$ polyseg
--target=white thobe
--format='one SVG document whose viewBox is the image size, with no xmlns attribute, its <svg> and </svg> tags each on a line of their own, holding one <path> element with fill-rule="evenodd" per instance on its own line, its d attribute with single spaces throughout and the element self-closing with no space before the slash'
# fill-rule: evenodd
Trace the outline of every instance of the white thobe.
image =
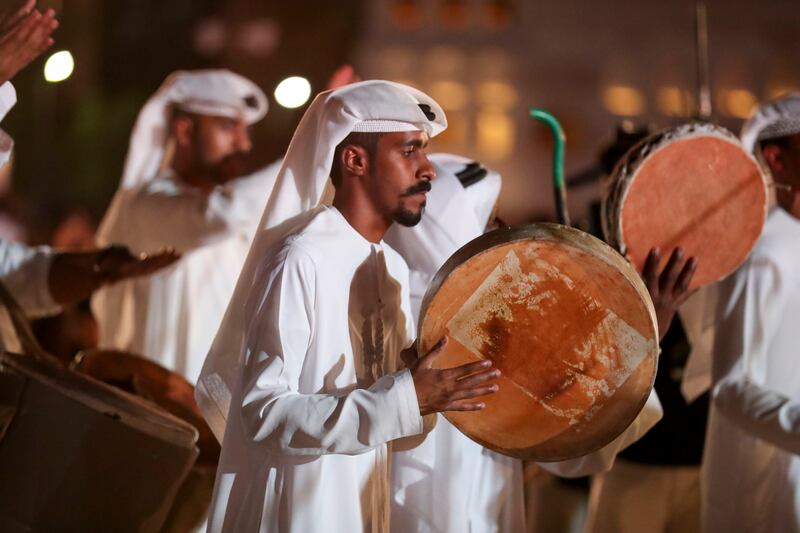
<svg viewBox="0 0 800 533">
<path fill-rule="evenodd" d="M 61 307 L 53 300 L 49 287 L 49 272 L 54 252 L 48 247 L 29 247 L 23 244 L 0 239 L 0 279 L 28 317 L 39 317 L 57 313 Z M 0 347 L 12 351 L 21 351 L 21 346 L 15 329 L 3 306 L 0 312 Z"/>
<path fill-rule="evenodd" d="M 800 532 L 800 429 L 800 351 L 797 334 L 800 317 L 800 222 L 781 209 L 775 209 L 770 214 L 761 237 L 749 259 L 733 276 L 721 284 L 718 312 L 719 319 L 714 347 L 712 400 L 705 454 L 704 526 L 706 531 L 769 532 Z"/>
<path fill-rule="evenodd" d="M 9 111 L 13 108 L 17 101 L 16 92 L 11 82 L 8 81 L 0 85 L 0 122 L 4 118 Z M 0 167 L 2 167 L 10 158 L 13 147 L 13 140 L 4 130 L 0 129 Z"/>
<path fill-rule="evenodd" d="M 173 265 L 148 277 L 127 280 L 100 290 L 95 294 L 92 304 L 99 326 L 100 346 L 141 354 L 178 373 L 195 383 L 233 291 L 278 168 L 276 163 L 253 175 L 235 180 L 208 193 L 186 184 L 170 170 L 138 187 L 120 191 L 117 223 L 100 245 L 125 244 L 136 253 L 157 251 L 166 247 L 174 248 L 184 256 Z"/>
<path fill-rule="evenodd" d="M 389 441 L 422 433 L 424 428 L 410 371 L 400 369 L 399 352 L 413 340 L 413 326 L 409 310 L 407 267 L 398 254 L 385 244 L 371 244 L 355 231 L 335 208 L 321 206 L 293 220 L 296 228 L 278 247 L 279 252 L 265 256 L 247 305 L 248 327 L 239 384 L 232 397 L 209 524 L 209 532 L 310 532 L 343 533 L 387 531 L 388 523 Z"/>
<path fill-rule="evenodd" d="M 26 314 L 31 317 L 37 317 L 52 314 L 59 311 L 60 307 L 52 298 L 49 288 L 49 273 L 54 251 L 48 247 L 30 247 L 23 244 L 4 240 L 0 240 L 0 279 Z"/>
</svg>

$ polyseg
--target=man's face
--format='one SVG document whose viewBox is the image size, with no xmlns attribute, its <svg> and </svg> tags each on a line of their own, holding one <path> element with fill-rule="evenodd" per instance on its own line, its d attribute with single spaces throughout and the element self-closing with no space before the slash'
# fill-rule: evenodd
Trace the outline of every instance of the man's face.
<svg viewBox="0 0 800 533">
<path fill-rule="evenodd" d="M 800 134 L 796 134 L 789 137 L 785 146 L 778 148 L 772 145 L 766 149 L 765 153 L 772 175 L 776 183 L 791 187 L 791 189 L 781 188 L 776 189 L 776 198 L 782 207 L 796 218 L 800 218 Z M 766 151 L 773 150 L 771 154 Z"/>
<path fill-rule="evenodd" d="M 381 134 L 365 185 L 369 195 L 381 214 L 404 226 L 414 226 L 420 221 L 426 204 L 426 194 L 431 188 L 430 182 L 437 176 L 426 154 L 428 136 L 423 131 Z"/>
<path fill-rule="evenodd" d="M 202 115 L 195 115 L 193 119 L 191 142 L 193 165 L 196 173 L 205 177 L 215 183 L 222 184 L 243 175 L 246 169 L 245 164 L 252 147 L 249 131 L 244 120 L 225 117 Z"/>
</svg>

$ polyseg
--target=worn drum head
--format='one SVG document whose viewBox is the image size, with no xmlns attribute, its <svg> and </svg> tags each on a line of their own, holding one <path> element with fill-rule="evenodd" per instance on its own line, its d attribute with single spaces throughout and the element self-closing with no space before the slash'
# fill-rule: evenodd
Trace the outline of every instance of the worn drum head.
<svg viewBox="0 0 800 533">
<path fill-rule="evenodd" d="M 445 334 L 450 340 L 435 361 L 436 368 L 447 368 L 488 358 L 501 372 L 498 393 L 485 397 L 486 409 L 475 412 L 446 412 L 445 417 L 476 442 L 504 454 L 532 461 L 554 461 L 583 456 L 614 440 L 635 418 L 646 401 L 654 381 L 658 354 L 658 337 L 656 319 L 649 296 L 638 275 L 623 258 L 603 242 L 575 229 L 553 224 L 538 224 L 495 230 L 472 241 L 455 253 L 437 274 L 424 299 L 420 316 L 419 353 L 426 353 Z"/>
<path fill-rule="evenodd" d="M 662 250 L 662 269 L 674 247 L 683 246 L 687 256 L 694 256 L 700 261 L 690 287 L 695 288 L 718 281 L 734 271 L 747 257 L 761 234 L 767 211 L 767 192 L 766 181 L 756 161 L 740 144 L 737 137 L 723 128 L 707 123 L 690 123 L 656 133 L 631 149 L 615 168 L 604 202 L 603 222 L 607 241 L 621 251 L 641 272 L 650 249 L 657 246 Z"/>
</svg>

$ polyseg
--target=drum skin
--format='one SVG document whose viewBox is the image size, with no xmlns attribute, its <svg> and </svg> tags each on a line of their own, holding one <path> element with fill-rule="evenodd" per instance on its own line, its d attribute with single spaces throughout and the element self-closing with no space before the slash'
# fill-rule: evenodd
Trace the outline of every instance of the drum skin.
<svg viewBox="0 0 800 533">
<path fill-rule="evenodd" d="M 723 128 L 707 123 L 690 123 L 656 133 L 632 148 L 616 166 L 603 202 L 603 222 L 606 241 L 627 256 L 640 272 L 651 248 L 658 247 L 662 250 L 662 269 L 674 247 L 683 246 L 686 255 L 698 258 L 698 267 L 689 288 L 696 288 L 718 281 L 736 270 L 746 258 L 760 236 L 766 218 L 768 203 L 767 183 L 757 162 L 740 144 L 737 137 Z"/>
<path fill-rule="evenodd" d="M 583 456 L 609 443 L 630 425 L 645 403 L 654 383 L 658 355 L 658 328 L 651 300 L 641 279 L 627 261 L 602 241 L 575 229 L 554 224 L 536 224 L 495 230 L 475 239 L 456 252 L 437 273 L 423 301 L 420 315 L 418 353 L 426 353 L 445 335 L 450 339 L 433 363 L 435 368 L 448 368 L 487 358 L 501 371 L 498 393 L 481 398 L 487 407 L 480 411 L 444 413 L 448 420 L 475 441 L 502 454 L 533 461 L 555 461 Z"/>
</svg>

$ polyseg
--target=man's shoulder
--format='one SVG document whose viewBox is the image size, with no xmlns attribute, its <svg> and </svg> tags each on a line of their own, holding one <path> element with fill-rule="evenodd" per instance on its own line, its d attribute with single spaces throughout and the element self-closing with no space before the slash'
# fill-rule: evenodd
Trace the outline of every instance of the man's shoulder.
<svg viewBox="0 0 800 533">
<path fill-rule="evenodd" d="M 748 276 L 757 275 L 760 271 L 769 276 L 777 277 L 783 284 L 789 282 L 793 286 L 800 283 L 800 269 L 796 268 L 800 260 L 800 249 L 798 245 L 800 241 L 800 222 L 780 208 L 776 208 L 769 216 L 761 236 L 745 265 L 747 272 L 743 273 Z"/>
</svg>

